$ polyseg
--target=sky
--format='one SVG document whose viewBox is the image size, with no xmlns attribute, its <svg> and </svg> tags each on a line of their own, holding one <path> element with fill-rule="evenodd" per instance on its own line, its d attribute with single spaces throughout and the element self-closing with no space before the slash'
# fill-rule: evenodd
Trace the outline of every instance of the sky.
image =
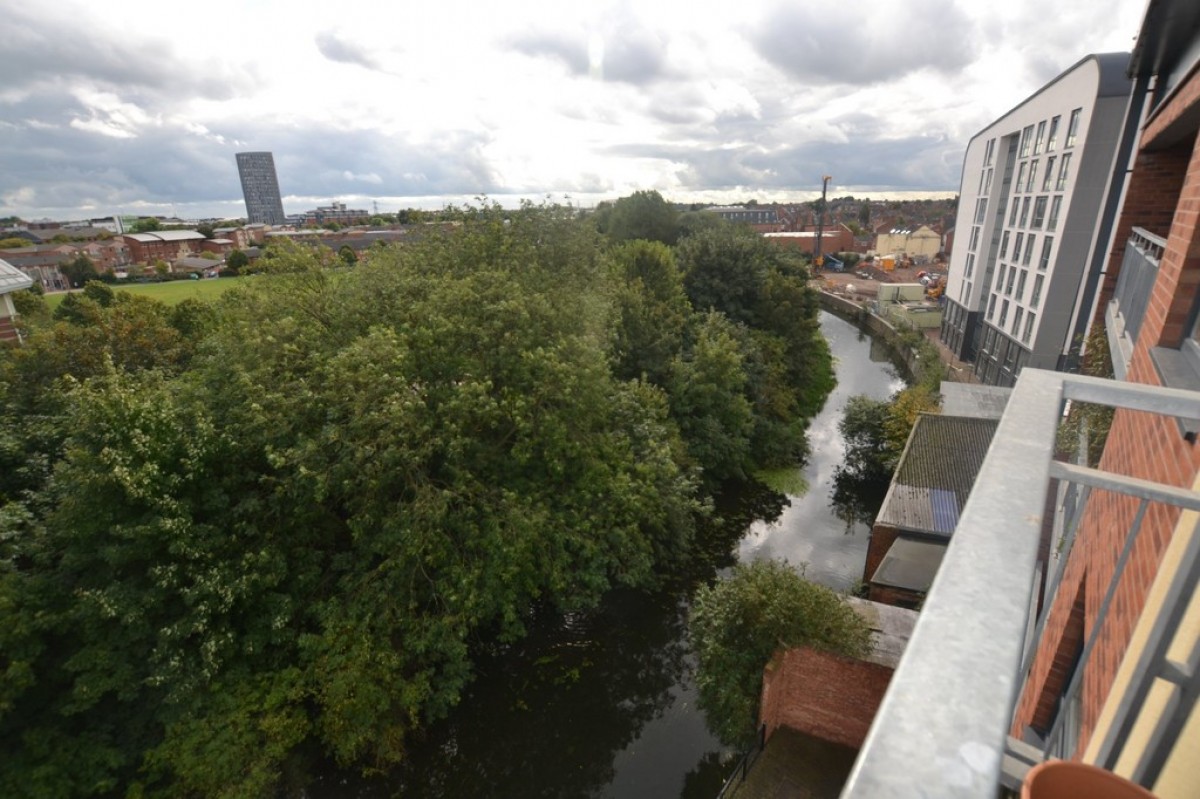
<svg viewBox="0 0 1200 799">
<path fill-rule="evenodd" d="M 962 155 L 971 136 L 1089 53 L 1131 50 L 1146 0 L 842 0 L 835 1 L 581 0 L 478 2 L 210 0 L 204 3 L 0 0 L 0 216 L 61 220 L 124 214 L 171 214 L 186 218 L 245 217 L 235 152 L 273 151 L 286 213 L 296 213 L 335 201 L 366 209 L 434 208 L 486 199 L 508 205 L 525 198 L 583 205 L 652 188 L 676 202 L 799 201 L 817 197 L 826 174 L 831 197 L 954 196 L 959 186 Z"/>
</svg>

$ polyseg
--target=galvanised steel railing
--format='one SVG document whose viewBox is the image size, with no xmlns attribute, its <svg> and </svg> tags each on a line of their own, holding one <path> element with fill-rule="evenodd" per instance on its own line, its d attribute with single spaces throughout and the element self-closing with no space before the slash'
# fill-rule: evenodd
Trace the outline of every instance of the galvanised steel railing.
<svg viewBox="0 0 1200 799">
<path fill-rule="evenodd" d="M 1107 326 L 1112 344 L 1117 345 L 1113 354 L 1118 377 L 1123 378 L 1125 367 L 1132 353 L 1132 343 L 1136 341 L 1153 286 L 1157 277 L 1161 257 L 1166 245 L 1165 240 L 1141 228 L 1135 226 L 1127 243 L 1114 294 L 1106 313 Z"/>
<path fill-rule="evenodd" d="M 843 799 L 922 796 L 995 797 L 1014 707 L 1024 678 L 1023 653 L 1037 642 L 1033 610 L 1043 512 L 1051 479 L 1084 487 L 1084 491 L 1113 491 L 1139 498 L 1141 507 L 1128 538 L 1136 538 L 1147 503 L 1162 502 L 1185 509 L 1200 510 L 1200 493 L 1054 461 L 1056 432 L 1066 400 L 1138 410 L 1186 419 L 1200 419 L 1200 393 L 1025 368 L 1020 375 L 914 631 L 842 795 Z M 1081 674 L 1104 618 L 1099 618 L 1084 646 L 1077 674 Z M 1200 554 L 1191 551 L 1192 564 L 1182 570 L 1184 583 L 1200 569 Z M 1122 741 L 1108 742 L 1106 759 L 1114 762 Z M 1045 749 L 1053 749 L 1062 737 L 1061 726 L 1052 732 Z M 1113 584 L 1120 579 L 1131 542 L 1119 560 Z M 1079 689 L 1078 678 L 1067 688 L 1064 707 Z M 1102 599 L 1102 612 L 1107 612 L 1112 590 Z M 1195 673 L 1180 676 L 1195 683 Z"/>
</svg>

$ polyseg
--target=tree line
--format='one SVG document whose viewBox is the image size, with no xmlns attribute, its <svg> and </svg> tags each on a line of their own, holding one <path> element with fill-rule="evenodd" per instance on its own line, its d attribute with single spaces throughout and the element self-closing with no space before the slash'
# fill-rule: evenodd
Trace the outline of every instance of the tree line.
<svg viewBox="0 0 1200 799">
<path fill-rule="evenodd" d="M 302 245 L 280 245 L 259 274 L 211 303 L 191 299 L 173 307 L 94 282 L 51 314 L 37 295 L 20 298 L 26 345 L 0 350 L 0 736 L 0 793 L 10 796 L 260 796 L 304 780 L 304 765 L 315 751 L 368 770 L 400 762 L 413 735 L 454 707 L 470 677 L 473 648 L 519 638 L 534 608 L 590 608 L 613 586 L 651 586 L 689 556 L 695 523 L 722 482 L 749 478 L 757 466 L 798 462 L 806 453 L 805 427 L 832 385 L 832 368 L 805 270 L 749 231 L 711 224 L 677 242 L 618 240 L 570 207 L 528 205 L 515 212 L 484 206 L 460 227 L 384 249 L 352 268 Z"/>
</svg>

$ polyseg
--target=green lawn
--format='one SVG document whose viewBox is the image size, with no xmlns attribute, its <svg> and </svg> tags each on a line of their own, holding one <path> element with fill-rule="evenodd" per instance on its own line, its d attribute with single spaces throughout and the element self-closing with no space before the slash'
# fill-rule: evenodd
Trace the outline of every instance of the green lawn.
<svg viewBox="0 0 1200 799">
<path fill-rule="evenodd" d="M 211 299 L 241 283 L 246 277 L 194 280 L 186 280 L 158 283 L 131 284 L 127 285 L 113 284 L 114 291 L 143 294 L 154 298 L 169 305 L 173 305 L 191 297 L 202 300 Z M 45 295 L 51 311 L 59 305 L 67 293 L 61 292 Z"/>
</svg>

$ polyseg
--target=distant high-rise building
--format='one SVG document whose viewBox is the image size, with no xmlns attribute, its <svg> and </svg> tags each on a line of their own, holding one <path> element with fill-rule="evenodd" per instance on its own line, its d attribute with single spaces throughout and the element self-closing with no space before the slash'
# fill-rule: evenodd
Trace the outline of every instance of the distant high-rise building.
<svg viewBox="0 0 1200 799">
<path fill-rule="evenodd" d="M 243 190 L 249 223 L 259 223 L 273 225 L 280 225 L 286 222 L 272 152 L 245 152 L 236 154 L 240 178 Z"/>
</svg>

